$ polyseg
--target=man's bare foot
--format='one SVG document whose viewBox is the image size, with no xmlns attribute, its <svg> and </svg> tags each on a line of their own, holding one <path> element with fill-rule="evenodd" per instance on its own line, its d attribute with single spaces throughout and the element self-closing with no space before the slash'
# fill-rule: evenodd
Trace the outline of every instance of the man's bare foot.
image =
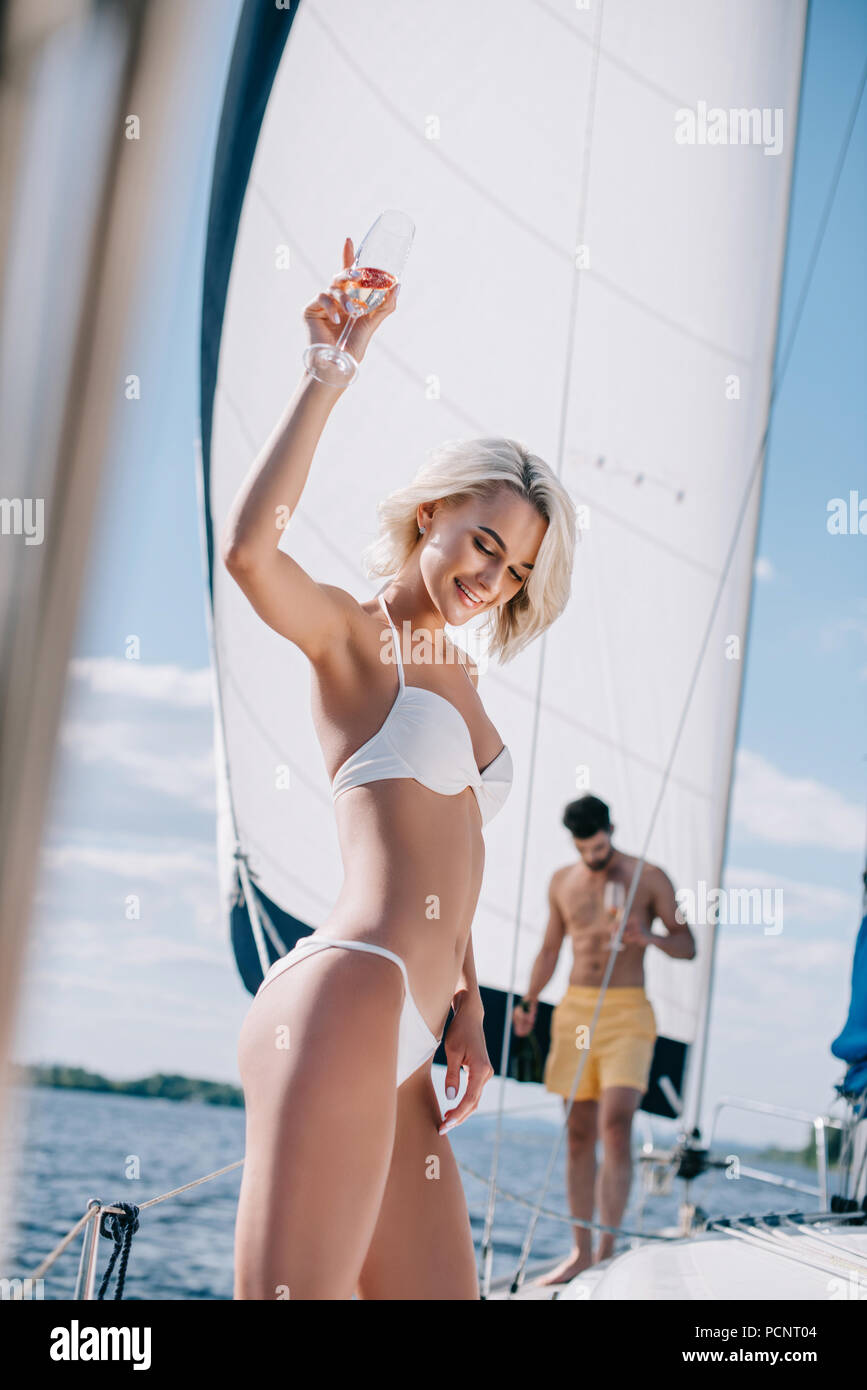
<svg viewBox="0 0 867 1390">
<path fill-rule="evenodd" d="M 593 1264 L 598 1264 L 613 1257 L 615 1253 L 614 1241 L 609 1244 L 600 1241 L 593 1260 Z"/>
<path fill-rule="evenodd" d="M 543 1286 L 566 1283 L 578 1274 L 589 1268 L 592 1262 L 591 1252 L 584 1253 L 574 1249 L 568 1257 L 547 1274 L 538 1278 L 533 1281 L 533 1286 Z"/>
</svg>

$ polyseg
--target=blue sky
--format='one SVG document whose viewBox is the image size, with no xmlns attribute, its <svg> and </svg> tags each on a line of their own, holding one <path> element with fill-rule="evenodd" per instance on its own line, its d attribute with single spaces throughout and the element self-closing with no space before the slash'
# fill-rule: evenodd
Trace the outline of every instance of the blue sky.
<svg viewBox="0 0 867 1390">
<path fill-rule="evenodd" d="M 163 1070 L 238 1081 L 234 1047 L 249 999 L 237 978 L 216 905 L 211 698 L 193 452 L 198 406 L 197 363 L 200 263 L 211 167 L 200 151 L 211 150 L 237 4 L 226 0 L 213 8 L 212 41 L 197 75 L 206 95 L 195 118 L 181 119 L 166 181 L 196 179 L 177 200 L 170 240 L 155 226 L 151 273 L 120 377 L 135 371 L 142 380 L 142 400 L 119 406 L 113 465 L 105 483 L 67 693 L 55 794 L 46 835 L 16 1054 L 18 1061 L 63 1061 L 125 1077 Z M 828 534 L 828 500 L 867 490 L 865 406 L 867 294 L 867 101 L 859 118 L 794 351 L 776 408 L 768 458 L 726 881 L 784 886 L 787 924 L 768 971 L 768 946 L 732 929 L 720 943 L 707 1093 L 741 1093 L 809 1110 L 825 1109 L 842 1069 L 827 1050 L 847 1015 L 852 948 L 858 923 L 867 785 L 867 593 L 864 536 Z M 852 0 L 825 0 L 813 5 L 781 333 L 784 342 L 867 48 L 867 7 Z M 756 1131 L 733 1117 L 722 1132 L 754 1138 Z M 131 892 L 140 896 L 140 917 L 129 920 L 124 903 Z M 124 659 L 131 634 L 142 644 L 140 662 Z M 801 1132 L 779 1129 L 778 1139 L 802 1143 Z"/>
</svg>

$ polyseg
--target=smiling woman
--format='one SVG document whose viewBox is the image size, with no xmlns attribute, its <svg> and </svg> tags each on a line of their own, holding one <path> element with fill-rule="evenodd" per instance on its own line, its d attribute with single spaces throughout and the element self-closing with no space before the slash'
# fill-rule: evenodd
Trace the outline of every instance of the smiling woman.
<svg viewBox="0 0 867 1390">
<path fill-rule="evenodd" d="M 453 581 L 466 592 L 465 608 L 489 614 L 490 654 L 502 665 L 509 661 L 562 613 L 570 596 L 572 558 L 576 534 L 575 507 L 546 464 L 515 439 L 489 437 L 448 441 L 433 450 L 410 483 L 392 492 L 377 505 L 381 535 L 362 553 L 369 575 L 388 576 L 397 572 L 415 548 L 420 534 L 417 511 L 423 509 L 427 531 L 440 508 L 449 512 L 460 530 L 461 544 L 468 543 L 479 556 L 495 559 L 487 583 L 481 576 L 483 568 L 466 556 L 465 569 Z M 522 522 L 531 508 L 547 522 L 546 537 L 534 564 L 517 547 Z M 425 561 L 427 577 L 434 578 L 434 555 L 441 566 L 457 558 L 436 542 Z M 491 582 L 506 589 L 507 604 L 495 603 Z M 446 621 L 465 622 L 465 613 Z M 457 531 L 449 531 L 456 542 Z"/>
<path fill-rule="evenodd" d="M 444 628 L 487 613 L 500 662 L 514 655 L 562 614 L 569 596 L 576 523 L 574 504 L 550 467 L 512 439 L 484 439 L 442 446 L 409 486 L 391 494 L 379 511 L 383 532 L 369 567 L 391 577 L 376 599 L 358 599 L 341 587 L 319 583 L 281 544 L 274 517 L 298 505 L 339 388 L 308 374 L 302 380 L 237 492 L 224 523 L 221 554 L 226 568 L 261 620 L 302 652 L 312 665 L 313 721 L 329 771 L 344 873 L 338 899 L 312 935 L 270 965 L 243 1024 L 238 1054 L 247 1114 L 247 1148 L 236 1230 L 236 1298 L 260 1298 L 286 1284 L 295 1298 L 437 1298 L 479 1298 L 467 1207 L 445 1132 L 472 1115 L 492 1074 L 470 933 L 485 868 L 482 828 L 505 803 L 513 780 L 512 757 L 481 703 L 473 680 L 433 667 L 422 682 L 406 681 L 400 625 L 442 652 Z M 335 333 L 333 281 L 303 312 L 312 341 Z M 398 302 L 391 293 L 346 339 L 356 362 Z M 431 1076 L 431 1059 L 444 1039 L 454 1105 L 440 1118 Z M 442 1179 L 433 1200 L 418 1163 L 419 1153 L 435 1155 Z M 415 1255 L 436 1243 L 444 1255 L 439 1269 L 422 1268 Z M 292 1047 L 274 1052 L 275 1028 L 290 1028 Z M 386 670 L 384 626 L 391 634 L 394 659 Z M 467 1072 L 467 1092 L 457 1100 L 461 1071 Z"/>
</svg>

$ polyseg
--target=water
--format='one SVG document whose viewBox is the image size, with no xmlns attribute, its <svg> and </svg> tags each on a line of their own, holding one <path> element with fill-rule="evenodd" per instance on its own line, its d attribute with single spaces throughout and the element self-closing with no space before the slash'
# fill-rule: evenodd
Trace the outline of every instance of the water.
<svg viewBox="0 0 867 1390">
<path fill-rule="evenodd" d="M 59 1089 L 23 1088 L 22 1122 L 28 1109 L 26 1140 L 15 1194 L 19 1221 L 10 1238 L 6 1276 L 24 1275 L 34 1268 L 84 1213 L 89 1198 L 140 1203 L 244 1157 L 243 1109 Z M 125 1299 L 232 1299 L 234 1222 L 242 1172 L 240 1168 L 140 1213 L 140 1228 L 133 1238 L 124 1294 Z M 507 1119 L 500 1156 L 499 1186 L 532 1200 L 540 1193 L 556 1133 L 550 1122 L 519 1115 Z M 691 1199 L 713 1215 L 817 1209 L 817 1199 L 743 1178 L 733 1182 L 711 1172 L 692 1184 Z M 499 1197 L 496 1208 L 494 1278 L 513 1273 L 525 1236 L 531 1209 Z M 476 1115 L 449 1135 L 458 1162 L 488 1175 L 496 1120 Z M 45 1275 L 45 1299 L 71 1298 L 82 1244 L 79 1235 Z M 548 1218 L 539 1219 L 530 1262 L 564 1256 L 571 1243 L 569 1227 Z M 670 1196 L 645 1198 L 644 1230 L 675 1224 L 683 1184 L 675 1183 Z M 465 1173 L 464 1182 L 477 1248 L 484 1223 L 487 1187 Z M 744 1162 L 816 1186 L 815 1172 L 794 1162 L 765 1162 L 742 1150 Z M 565 1193 L 565 1153 L 561 1150 L 544 1207 L 568 1215 Z M 637 1164 L 624 1227 L 641 1230 L 641 1166 Z M 97 1289 L 112 1251 L 110 1240 L 99 1238 Z M 135 1161 L 141 1177 L 124 1176 Z"/>
</svg>

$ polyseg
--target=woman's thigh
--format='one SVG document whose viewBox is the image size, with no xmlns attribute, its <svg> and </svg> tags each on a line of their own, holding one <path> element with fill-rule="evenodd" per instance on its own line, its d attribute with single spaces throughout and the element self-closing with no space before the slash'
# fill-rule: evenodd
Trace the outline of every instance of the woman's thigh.
<svg viewBox="0 0 867 1390">
<path fill-rule="evenodd" d="M 396 964 L 371 954 L 327 949 L 303 959 L 272 982 L 253 1002 L 241 1031 L 238 1054 L 246 1108 L 246 1151 L 235 1236 L 235 1299 L 351 1299 L 374 1229 L 388 1173 L 395 1126 L 397 1037 L 404 987 Z"/>
<path fill-rule="evenodd" d="M 358 1283 L 358 1297 L 369 1300 L 475 1300 L 480 1298 L 475 1255 L 467 1206 L 458 1168 L 448 1138 L 437 1133 L 441 1115 L 427 1062 L 397 1090 L 397 1117 L 391 1164 L 376 1226 Z"/>
</svg>

